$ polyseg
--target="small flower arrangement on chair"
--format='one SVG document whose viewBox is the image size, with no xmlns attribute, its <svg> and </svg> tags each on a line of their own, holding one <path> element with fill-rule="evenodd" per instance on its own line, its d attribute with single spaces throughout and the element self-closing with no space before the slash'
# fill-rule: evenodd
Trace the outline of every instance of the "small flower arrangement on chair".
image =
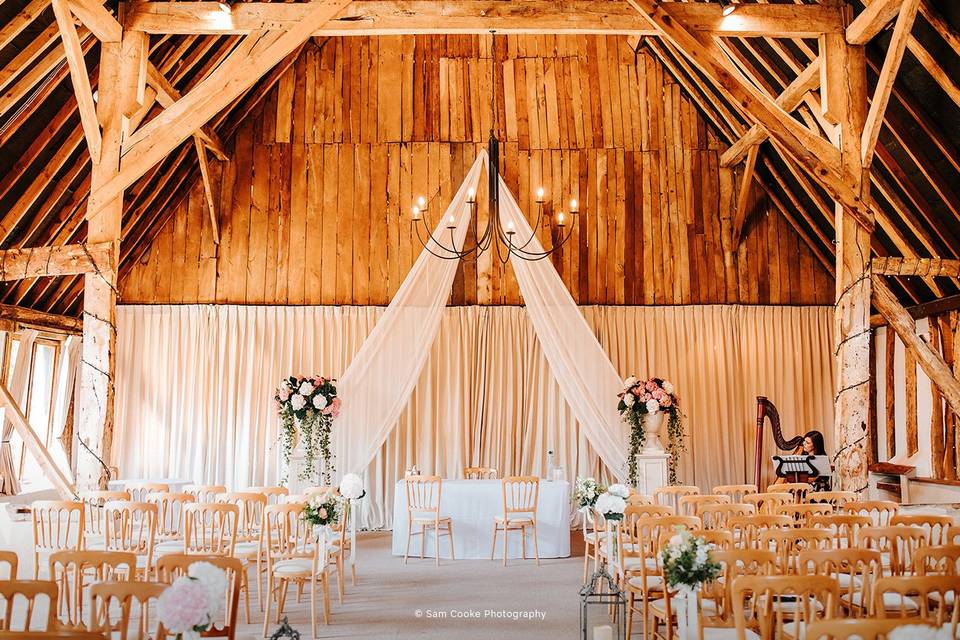
<svg viewBox="0 0 960 640">
<path fill-rule="evenodd" d="M 175 634 L 178 640 L 192 640 L 201 638 L 201 633 L 210 629 L 217 618 L 223 614 L 228 586 L 228 579 L 225 572 L 212 564 L 205 562 L 196 562 L 189 567 L 188 575 L 180 577 L 159 596 L 158 609 L 159 620 L 167 632 Z"/>
<path fill-rule="evenodd" d="M 327 527 L 335 525 L 339 522 L 342 509 L 342 499 L 331 491 L 327 493 L 319 494 L 312 497 L 304 508 L 302 517 L 305 522 L 315 527 Z"/>
</svg>

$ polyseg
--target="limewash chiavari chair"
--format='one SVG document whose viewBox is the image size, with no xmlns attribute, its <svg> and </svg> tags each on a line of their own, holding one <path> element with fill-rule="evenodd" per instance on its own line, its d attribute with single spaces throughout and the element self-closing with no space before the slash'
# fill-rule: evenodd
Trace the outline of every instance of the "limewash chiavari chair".
<svg viewBox="0 0 960 640">
<path fill-rule="evenodd" d="M 733 517 L 754 515 L 756 512 L 754 505 L 740 504 L 708 504 L 698 506 L 696 515 L 701 518 L 704 528 L 712 530 L 726 529 L 728 520 Z"/>
<path fill-rule="evenodd" d="M 156 539 L 157 513 L 157 504 L 142 502 L 112 501 L 104 504 L 104 530 L 105 550 L 132 553 L 136 555 L 137 573 L 148 579 L 152 570 Z"/>
<path fill-rule="evenodd" d="M 914 556 L 914 574 L 919 576 L 928 575 L 960 575 L 960 545 L 943 545 L 941 546 L 931 546 L 918 549 Z"/>
<path fill-rule="evenodd" d="M 745 638 L 748 629 L 758 633 L 761 638 L 803 638 L 805 626 L 822 619 L 831 619 L 835 616 L 839 594 L 839 585 L 833 577 L 819 575 L 789 576 L 742 576 L 734 579 L 732 587 L 732 610 L 739 639 Z"/>
<path fill-rule="evenodd" d="M 637 493 L 632 487 L 626 500 L 627 504 L 642 505 L 654 505 L 655 501 L 652 495 L 646 495 Z"/>
<path fill-rule="evenodd" d="M 19 558 L 16 552 L 12 551 L 0 550 L 0 566 L 7 565 L 7 572 L 5 580 L 16 580 L 18 576 Z"/>
<path fill-rule="evenodd" d="M 262 611 L 262 590 L 261 577 L 263 568 L 262 537 L 263 513 L 268 504 L 265 494 L 254 492 L 228 492 L 217 495 L 217 502 L 236 505 L 239 510 L 235 544 L 232 555 L 240 560 L 244 568 L 240 587 L 245 593 L 245 609 L 246 623 L 249 624 L 249 585 L 246 580 L 247 566 L 254 566 L 257 585 L 257 602 Z"/>
<path fill-rule="evenodd" d="M 263 632 L 266 638 L 272 601 L 276 598 L 277 608 L 276 623 L 280 622 L 290 581 L 298 585 L 298 592 L 308 581 L 311 587 L 311 623 L 312 637 L 316 638 L 316 600 L 318 581 L 322 591 L 324 624 L 329 624 L 329 580 L 327 572 L 327 554 L 322 553 L 320 543 L 314 539 L 313 528 L 301 518 L 306 503 L 295 503 L 268 506 L 264 512 L 265 544 L 268 577 Z"/>
<path fill-rule="evenodd" d="M 153 582 L 139 581 L 108 581 L 94 584 L 90 587 L 91 617 L 90 630 L 103 632 L 108 635 L 118 632 L 121 640 L 136 638 L 143 640 L 168 637 L 161 623 L 151 628 L 150 617 L 151 610 L 156 611 L 159 598 L 168 585 Z M 112 616 L 119 611 L 119 617 Z M 131 628 L 136 625 L 135 631 Z"/>
<path fill-rule="evenodd" d="M 25 631 L 30 629 L 51 630 L 57 627 L 56 617 L 58 590 L 55 582 L 46 580 L 0 580 L 0 601 L 3 605 L 0 609 L 0 630 L 9 631 Z M 46 619 L 41 621 L 41 614 L 46 605 Z M 14 620 L 21 623 L 14 629 Z"/>
<path fill-rule="evenodd" d="M 713 487 L 712 494 L 717 495 L 724 495 L 729 496 L 732 504 L 743 504 L 742 498 L 746 495 L 754 494 L 758 492 L 757 486 L 752 484 L 739 484 L 737 485 L 721 485 Z"/>
<path fill-rule="evenodd" d="M 781 506 L 778 512 L 779 515 L 787 515 L 791 517 L 796 527 L 805 527 L 810 526 L 810 521 L 813 516 L 824 515 L 832 515 L 833 511 L 832 505 L 826 504 L 793 503 Z"/>
<path fill-rule="evenodd" d="M 908 576 L 884 577 L 877 580 L 874 585 L 871 609 L 871 614 L 880 617 L 889 617 L 902 618 L 915 617 L 940 627 L 949 622 L 951 631 L 950 638 L 956 637 L 959 608 L 945 603 L 955 602 L 957 594 L 960 589 L 960 577 L 939 575 L 933 576 Z"/>
<path fill-rule="evenodd" d="M 183 492 L 191 494 L 194 498 L 194 501 L 199 503 L 210 502 L 215 502 L 216 496 L 227 491 L 226 485 L 212 485 L 190 484 L 183 487 Z"/>
<path fill-rule="evenodd" d="M 868 516 L 871 520 L 871 526 L 878 527 L 890 526 L 892 523 L 891 519 L 897 515 L 899 510 L 899 504 L 895 502 L 882 500 L 866 500 L 864 501 L 854 501 L 843 504 L 838 511 L 851 514 Z"/>
<path fill-rule="evenodd" d="M 799 553 L 799 564 L 801 573 L 831 576 L 837 580 L 841 593 L 839 603 L 848 614 L 858 618 L 866 615 L 871 598 L 871 590 L 875 581 L 879 578 L 881 570 L 881 560 L 879 552 L 865 549 L 848 548 L 844 549 L 809 550 Z"/>
<path fill-rule="evenodd" d="M 784 483 L 774 484 L 767 487 L 767 492 L 772 493 L 788 493 L 792 495 L 796 503 L 804 502 L 808 493 L 812 491 L 812 486 L 804 482 L 798 482 L 794 483 Z"/>
<path fill-rule="evenodd" d="M 679 498 L 677 511 L 678 515 L 698 515 L 698 511 L 701 506 L 723 504 L 730 504 L 730 500 L 728 496 L 703 495 L 687 495 Z"/>
<path fill-rule="evenodd" d="M 195 502 L 194 495 L 187 493 L 156 492 L 148 495 L 145 501 L 157 505 L 158 514 L 157 519 L 157 549 L 158 553 L 173 551 L 182 546 L 183 510 L 185 505 Z M 169 543 L 165 547 L 164 543 Z"/>
<path fill-rule="evenodd" d="M 442 479 L 438 476 L 409 475 L 405 480 L 405 494 L 406 498 L 408 527 L 404 558 L 404 565 L 408 561 L 411 538 L 420 535 L 420 558 L 423 559 L 427 533 L 432 529 L 434 533 L 435 561 L 438 567 L 440 560 L 440 536 L 444 534 L 443 530 L 445 527 L 451 551 L 451 559 L 455 561 L 455 551 L 451 518 L 440 516 L 442 489 Z M 419 531 L 414 531 L 415 526 L 419 526 Z"/>
<path fill-rule="evenodd" d="M 588 570 L 590 558 L 593 558 L 594 568 L 594 572 L 599 568 L 600 556 L 601 539 L 604 535 L 603 531 L 605 523 L 602 517 L 593 508 L 587 508 L 582 515 L 585 519 L 584 530 L 584 551 L 583 578 L 582 582 L 585 584 L 589 576 Z M 627 510 L 632 506 L 628 504 L 625 510 L 625 519 Z"/>
<path fill-rule="evenodd" d="M 913 557 L 920 548 L 926 545 L 927 534 L 922 528 L 918 527 L 898 525 L 885 527 L 865 527 L 859 531 L 859 542 L 861 547 L 876 550 L 881 553 L 883 571 L 885 576 L 899 576 L 910 575 L 913 570 Z"/>
<path fill-rule="evenodd" d="M 498 479 L 499 475 L 497 469 L 486 467 L 466 467 L 463 471 L 463 475 L 464 479 Z"/>
<path fill-rule="evenodd" d="M 260 493 L 266 497 L 268 505 L 279 504 L 283 503 L 283 498 L 289 495 L 289 490 L 287 487 L 277 486 L 260 486 L 258 487 L 250 487 L 244 490 L 245 492 L 254 493 Z"/>
<path fill-rule="evenodd" d="M 827 503 L 833 505 L 835 512 L 841 511 L 843 506 L 848 503 L 857 501 L 858 496 L 855 492 L 843 491 L 820 491 L 818 492 L 811 492 L 807 494 L 807 502 L 812 503 Z"/>
<path fill-rule="evenodd" d="M 815 515 L 809 518 L 808 526 L 827 529 L 831 531 L 834 537 L 833 546 L 837 548 L 853 548 L 859 546 L 859 533 L 863 528 L 871 526 L 871 521 L 869 517 L 864 515 L 844 514 L 835 513 L 830 515 Z"/>
<path fill-rule="evenodd" d="M 526 542 L 528 528 L 532 530 L 534 553 L 536 564 L 540 564 L 537 534 L 537 510 L 539 502 L 539 489 L 540 479 L 535 476 L 508 476 L 501 481 L 503 514 L 494 518 L 493 527 L 493 537 L 491 551 L 491 561 L 495 554 L 498 531 L 503 530 L 503 565 L 507 566 L 509 531 L 519 531 L 521 535 L 522 558 L 527 559 Z"/>
<path fill-rule="evenodd" d="M 699 487 L 688 485 L 677 485 L 673 486 L 666 486 L 656 489 L 653 494 L 655 503 L 665 505 L 672 507 L 677 514 L 681 513 L 679 502 L 680 498 L 685 496 L 700 495 L 700 491 Z"/>
<path fill-rule="evenodd" d="M 653 504 L 628 504 L 625 514 L 629 511 L 631 518 L 644 518 L 673 516 L 675 512 L 672 506 Z M 597 553 L 598 560 L 601 562 L 606 561 L 608 565 L 613 566 L 615 558 L 608 558 L 606 546 L 605 528 L 607 525 L 602 517 L 598 517 L 595 525 L 599 534 Z"/>
<path fill-rule="evenodd" d="M 920 527 L 927 533 L 926 544 L 936 546 L 944 545 L 948 543 L 948 530 L 954 523 L 953 517 L 945 515 L 923 514 L 917 514 L 905 515 L 900 514 L 893 516 L 890 520 L 890 525 L 895 526 L 899 525 Z"/>
<path fill-rule="evenodd" d="M 184 505 L 184 525 L 183 552 L 189 554 L 204 554 L 233 556 L 237 539 L 239 508 L 234 504 L 229 504 L 206 502 L 196 502 Z"/>
<path fill-rule="evenodd" d="M 767 575 L 775 573 L 777 566 L 774 552 L 752 549 L 730 549 L 714 551 L 713 558 L 722 568 L 717 580 L 703 584 L 698 597 L 701 613 L 699 619 L 698 637 L 703 638 L 707 629 L 733 629 L 735 625 L 732 615 L 732 602 L 731 588 L 735 579 L 742 575 Z"/>
<path fill-rule="evenodd" d="M 164 483 L 157 483 L 143 482 L 141 483 L 132 483 L 126 484 L 124 488 L 130 495 L 129 500 L 133 502 L 146 502 L 149 495 L 153 493 L 161 493 L 170 491 L 169 485 Z"/>
<path fill-rule="evenodd" d="M 794 501 L 792 494 L 784 492 L 766 492 L 747 495 L 743 499 L 743 503 L 755 505 L 758 515 L 776 515 L 781 507 Z"/>
<path fill-rule="evenodd" d="M 749 516 L 738 516 L 730 517 L 727 521 L 727 527 L 732 532 L 735 543 L 739 548 L 752 549 L 760 548 L 761 536 L 763 532 L 773 529 L 785 529 L 792 528 L 792 521 L 789 516 L 775 515 L 753 515 Z"/>
<path fill-rule="evenodd" d="M 692 535 L 703 538 L 707 544 L 712 544 L 716 550 L 729 550 L 734 548 L 734 543 L 732 531 L 724 530 L 699 528 L 691 530 Z"/>
<path fill-rule="evenodd" d="M 799 574 L 799 552 L 810 550 L 824 550 L 830 548 L 832 540 L 831 533 L 822 529 L 810 528 L 787 528 L 785 529 L 772 529 L 762 532 L 760 540 L 760 548 L 774 551 L 777 555 L 781 573 L 787 575 Z"/>
<path fill-rule="evenodd" d="M 909 619 L 871 618 L 847 619 L 838 619 L 816 621 L 806 628 L 806 637 L 812 640 L 850 640 L 854 638 L 858 640 L 888 640 L 890 633 L 900 627 L 907 625 L 933 626 L 926 623 Z"/>
<path fill-rule="evenodd" d="M 225 637 L 232 640 L 236 636 L 237 620 L 237 613 L 239 605 L 239 595 L 244 578 L 243 574 L 245 570 L 241 560 L 220 555 L 203 555 L 169 554 L 157 560 L 156 570 L 158 582 L 166 584 L 172 584 L 174 580 L 183 575 L 188 575 L 190 566 L 198 562 L 205 562 L 213 565 L 226 572 L 228 583 L 226 597 L 225 620 L 214 620 L 214 627 L 203 633 L 203 637 Z"/>
<path fill-rule="evenodd" d="M 39 578 L 40 555 L 62 550 L 79 550 L 83 548 L 84 520 L 84 504 L 79 502 L 54 500 L 34 501 L 31 508 L 34 548 L 34 579 Z"/>
<path fill-rule="evenodd" d="M 124 490 L 116 491 L 98 491 L 86 491 L 80 494 L 80 500 L 84 505 L 84 523 L 85 527 L 84 540 L 84 547 L 88 549 L 102 548 L 104 532 L 104 520 L 103 507 L 107 502 L 123 500 L 129 501 L 131 497 L 128 491 Z"/>
<path fill-rule="evenodd" d="M 58 600 L 62 615 L 66 617 L 64 624 L 72 628 L 80 628 L 85 625 L 84 618 L 85 590 L 92 582 L 129 580 L 136 574 L 137 560 L 133 553 L 89 550 L 85 551 L 64 551 L 54 552 L 49 558 L 49 576 L 58 584 L 59 592 Z"/>
</svg>

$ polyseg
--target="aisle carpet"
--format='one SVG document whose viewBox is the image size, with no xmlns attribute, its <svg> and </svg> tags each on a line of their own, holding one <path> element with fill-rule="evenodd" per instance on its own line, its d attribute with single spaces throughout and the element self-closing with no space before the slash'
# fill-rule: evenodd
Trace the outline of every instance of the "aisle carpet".
<svg viewBox="0 0 960 640">
<path fill-rule="evenodd" d="M 434 638 L 466 640 L 476 638 L 530 639 L 535 638 L 575 638 L 578 631 L 579 599 L 578 595 L 582 574 L 582 537 L 576 533 L 571 534 L 571 558 L 543 560 L 538 568 L 533 561 L 511 560 L 505 569 L 500 561 L 442 561 L 438 568 L 433 559 L 413 559 L 404 567 L 402 559 L 391 556 L 390 532 L 361 534 L 358 585 L 351 586 L 348 576 L 343 606 L 338 605 L 334 588 L 331 583 L 331 625 L 318 624 L 318 637 L 395 639 Z M 287 609 L 291 624 L 301 632 L 303 638 L 309 638 L 309 604 L 306 596 L 298 606 L 290 592 Z M 259 638 L 260 626 L 240 624 L 239 638 Z M 255 590 L 252 586 L 253 621 L 263 621 L 256 607 Z M 242 606 L 238 621 L 244 621 Z"/>
</svg>

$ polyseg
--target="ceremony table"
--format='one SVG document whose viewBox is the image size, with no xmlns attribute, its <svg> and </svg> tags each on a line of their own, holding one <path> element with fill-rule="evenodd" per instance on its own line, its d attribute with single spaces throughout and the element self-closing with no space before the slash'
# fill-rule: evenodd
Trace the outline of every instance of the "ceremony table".
<svg viewBox="0 0 960 640">
<path fill-rule="evenodd" d="M 144 479 L 135 479 L 129 478 L 123 479 L 110 480 L 108 483 L 108 489 L 112 491 L 120 491 L 126 489 L 127 485 L 132 485 L 148 483 L 153 484 L 167 484 L 170 492 L 178 493 L 182 492 L 186 486 L 193 484 L 193 480 L 174 478 Z"/>
<path fill-rule="evenodd" d="M 452 518 L 455 559 L 490 559 L 494 517 L 504 515 L 501 480 L 444 480 L 442 486 L 440 516 Z M 570 484 L 566 482 L 553 482 L 541 480 L 537 516 L 537 538 L 540 558 L 570 557 Z M 401 480 L 395 488 L 392 546 L 393 555 L 403 556 L 406 544 L 408 521 L 405 486 Z M 509 533 L 508 558 L 522 558 L 520 530 L 513 530 Z M 424 557 L 435 557 L 434 535 L 431 528 L 425 539 Z M 445 535 L 441 535 L 439 545 L 442 558 L 450 559 L 449 542 Z M 420 535 L 411 537 L 410 556 L 420 557 Z M 498 534 L 497 548 L 495 558 L 502 558 L 503 531 Z M 534 543 L 527 535 L 527 558 L 533 558 Z M 419 527 L 415 526 L 414 531 L 418 533 Z"/>
</svg>

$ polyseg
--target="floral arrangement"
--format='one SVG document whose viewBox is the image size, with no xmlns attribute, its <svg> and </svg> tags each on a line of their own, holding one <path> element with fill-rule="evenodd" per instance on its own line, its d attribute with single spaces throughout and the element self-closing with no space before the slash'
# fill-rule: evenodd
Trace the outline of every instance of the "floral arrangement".
<svg viewBox="0 0 960 640">
<path fill-rule="evenodd" d="M 628 458 L 630 484 L 637 485 L 637 470 L 636 455 L 640 453 L 646 441 L 644 421 L 646 415 L 662 412 L 667 416 L 667 451 L 670 456 L 669 465 L 669 484 L 678 484 L 677 471 L 680 455 L 685 449 L 684 441 L 685 435 L 679 403 L 674 387 L 669 381 L 658 378 L 642 380 L 630 375 L 625 381 L 623 389 L 618 395 L 618 410 L 621 416 L 631 427 L 630 450 Z"/>
<path fill-rule="evenodd" d="M 178 640 L 191 640 L 200 638 L 202 632 L 209 630 L 216 619 L 223 615 L 229 579 L 224 571 L 209 562 L 196 562 L 189 566 L 187 575 L 179 578 L 161 594 L 158 600 L 158 613 L 160 622 L 169 633 L 175 633 Z"/>
<path fill-rule="evenodd" d="M 363 498 L 366 494 L 361 478 L 356 474 L 351 473 L 343 475 L 339 488 L 339 492 L 342 497 L 349 500 L 357 500 Z"/>
<path fill-rule="evenodd" d="M 703 537 L 696 537 L 683 527 L 677 527 L 677 532 L 669 541 L 667 545 L 661 552 L 661 562 L 668 585 L 673 588 L 682 587 L 693 590 L 698 589 L 702 583 L 714 580 L 721 573 L 721 565 L 712 558 L 713 545 L 707 543 Z"/>
<path fill-rule="evenodd" d="M 593 506 L 596 511 L 602 515 L 604 519 L 611 521 L 617 521 L 622 520 L 626 505 L 626 500 L 629 495 L 629 488 L 622 484 L 613 484 L 608 487 L 606 491 L 598 496 Z"/>
<path fill-rule="evenodd" d="M 582 478 L 584 477 L 577 477 L 575 484 L 573 495 L 574 502 L 577 508 L 592 507 L 594 506 L 599 496 L 605 492 L 606 488 L 601 485 L 592 477 Z"/>
<path fill-rule="evenodd" d="M 339 522 L 342 509 L 342 498 L 332 491 L 323 493 L 312 496 L 304 509 L 302 517 L 306 523 L 316 526 L 328 526 L 337 524 Z"/>
<path fill-rule="evenodd" d="M 341 401 L 337 395 L 336 380 L 322 376 L 304 377 L 290 377 L 281 381 L 275 396 L 275 405 L 281 420 L 285 464 L 289 465 L 290 456 L 297 443 L 298 436 L 304 440 L 305 464 L 300 474 L 300 480 L 310 480 L 312 471 L 319 456 L 324 462 L 322 473 L 323 483 L 328 484 L 335 469 L 332 462 L 330 435 L 332 422 L 340 413 Z"/>
</svg>

